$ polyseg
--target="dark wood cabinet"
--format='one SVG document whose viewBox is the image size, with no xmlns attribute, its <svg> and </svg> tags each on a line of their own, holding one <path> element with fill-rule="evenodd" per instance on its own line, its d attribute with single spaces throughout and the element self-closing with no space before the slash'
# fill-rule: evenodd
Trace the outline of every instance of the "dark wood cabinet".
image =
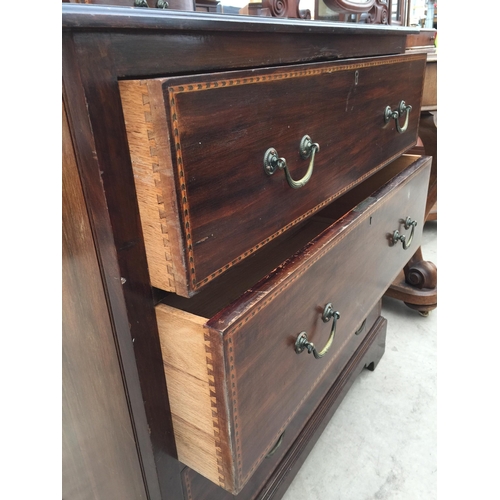
<svg viewBox="0 0 500 500">
<path fill-rule="evenodd" d="M 65 500 L 84 498 L 172 500 L 280 498 L 360 370 L 374 369 L 384 353 L 386 321 L 380 314 L 380 298 L 421 242 L 431 158 L 403 154 L 417 142 L 426 55 L 404 53 L 410 29 L 148 9 L 65 4 L 63 8 L 64 356 L 63 492 Z"/>
<path fill-rule="evenodd" d="M 63 327 L 62 364 L 63 386 L 62 497 L 66 499 L 79 499 L 102 498 L 130 500 L 148 499 L 147 490 L 143 480 L 125 388 L 123 383 L 119 357 L 116 349 L 112 323 L 109 313 L 98 259 L 77 166 L 65 108 L 63 105 L 63 168 L 62 172 L 63 194 L 63 239 L 62 268 L 63 282 L 62 297 Z"/>
</svg>

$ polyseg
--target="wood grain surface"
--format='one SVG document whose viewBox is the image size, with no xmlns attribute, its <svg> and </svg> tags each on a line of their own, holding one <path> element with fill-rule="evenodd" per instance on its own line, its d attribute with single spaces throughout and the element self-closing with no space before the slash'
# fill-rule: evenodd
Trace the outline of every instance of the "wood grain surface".
<svg viewBox="0 0 500 500">
<path fill-rule="evenodd" d="M 289 424 L 283 434 L 281 444 L 273 455 L 266 458 L 257 469 L 240 493 L 234 496 L 214 484 L 187 466 L 182 472 L 186 500 L 211 500 L 216 498 L 220 500 L 253 500 L 276 499 L 281 497 L 298 469 L 303 462 L 332 415 L 338 407 L 354 379 L 364 367 L 373 369 L 383 355 L 385 347 L 386 320 L 380 316 L 381 306 L 379 302 L 366 319 L 365 326 L 366 330 L 362 333 L 362 342 L 340 373 L 336 372 L 325 377 Z"/>
<path fill-rule="evenodd" d="M 145 206 L 141 212 L 153 286 L 185 295 L 181 285 L 173 289 L 167 269 L 173 269 L 176 277 L 189 276 L 183 287 L 191 294 L 305 218 L 311 215 L 399 155 L 416 142 L 425 60 L 424 54 L 322 64 L 314 64 L 283 68 L 120 83 L 139 200 Z M 310 162 L 301 158 L 299 152 L 300 141 L 305 134 L 320 145 L 320 151 L 316 154 L 312 179 L 303 187 L 294 191 L 287 183 L 281 170 L 269 177 L 264 171 L 263 160 L 266 151 L 273 146 L 285 158 L 294 178 L 299 180 L 305 173 Z M 413 106 L 407 131 L 402 134 L 397 133 L 394 121 L 383 122 L 386 105 L 395 110 L 401 100 Z M 165 239 L 165 207 L 174 203 L 171 181 L 175 174 L 179 221 Z M 165 111 L 157 94 L 162 88 L 165 105 L 169 110 L 170 151 L 168 145 Z M 183 258 L 172 259 L 170 245 L 184 249 Z M 147 128 L 143 117 L 135 124 L 135 116 L 143 114 L 145 98 L 148 112 Z M 156 179 L 156 192 L 150 195 L 149 185 L 154 185 L 153 176 L 165 176 L 165 182 Z M 150 179 L 145 178 L 144 164 L 149 165 Z M 165 147 L 155 147 L 161 140 Z"/>
<path fill-rule="evenodd" d="M 63 160 L 62 164 L 63 202 L 63 246 L 62 265 L 63 279 L 62 298 L 63 326 L 62 349 L 63 405 L 62 426 L 62 495 L 65 500 L 134 500 L 147 499 L 124 387 L 106 300 L 102 286 L 100 272 L 69 131 L 65 110 L 63 108 Z"/>
<path fill-rule="evenodd" d="M 181 495 L 181 485 L 176 476 L 179 464 L 176 460 L 175 442 L 159 342 L 156 332 L 156 323 L 132 172 L 127 146 L 126 134 L 113 64 L 108 49 L 107 36 L 100 33 L 86 33 L 85 40 L 76 41 L 73 33 L 63 32 L 63 95 L 79 174 L 101 274 L 102 284 L 108 305 L 109 315 L 113 328 L 129 405 L 132 423 L 148 497 L 152 500 L 176 499 Z"/>
<path fill-rule="evenodd" d="M 201 327 L 203 320 L 192 313 L 180 313 L 169 305 L 169 296 L 156 306 L 159 331 L 163 350 L 174 345 L 178 352 L 192 353 L 191 363 L 201 362 L 202 366 L 195 368 L 201 373 L 208 369 L 214 376 L 211 389 L 187 372 L 184 376 L 176 371 L 170 375 L 184 391 L 169 390 L 169 397 L 183 413 L 185 420 L 193 422 L 191 415 L 206 415 L 200 419 L 209 428 L 210 416 L 214 416 L 217 435 L 221 436 L 220 453 L 214 456 L 224 474 L 224 480 L 219 480 L 220 474 L 207 477 L 233 493 L 238 493 L 261 463 L 280 435 L 323 377 L 342 368 L 359 344 L 362 338 L 353 334 L 412 254 L 400 245 L 392 245 L 393 230 L 405 231 L 401 224 L 408 215 L 419 221 L 412 244 L 418 248 L 425 216 L 425 206 L 431 159 L 408 156 L 396 161 L 400 172 L 323 232 L 235 301 L 206 321 L 204 335 Z M 322 310 L 329 301 L 341 314 L 331 351 L 318 361 L 305 352 L 297 356 L 294 350 L 294 343 L 300 331 L 306 331 L 309 338 L 320 350 L 327 340 L 332 326 L 321 321 Z M 183 454 L 185 463 L 202 474 L 199 455 L 188 441 L 178 440 L 177 447 Z M 167 365 L 173 364 L 165 353 L 164 360 Z M 207 396 L 214 393 L 209 407 Z M 179 328 L 175 326 L 179 319 L 184 320 Z M 179 304 L 179 300 L 172 296 L 173 303 Z M 206 408 L 203 413 L 202 401 L 206 401 Z"/>
<path fill-rule="evenodd" d="M 147 497 L 153 500 L 177 500 L 183 497 L 172 420 L 167 393 L 161 349 L 158 336 L 146 253 L 120 92 L 119 81 L 174 76 L 329 61 L 340 59 L 404 53 L 406 35 L 416 30 L 385 27 L 354 26 L 228 16 L 160 11 L 156 9 L 139 9 L 67 4 L 63 6 L 63 91 L 76 160 L 105 297 L 128 404 L 131 424 Z M 97 483 L 82 483 L 80 495 L 91 499 Z M 117 486 L 118 496 L 127 498 L 126 494 Z M 217 371 L 217 377 L 223 379 L 226 375 Z M 105 492 L 108 483 L 100 483 Z M 101 454 L 95 453 L 96 463 Z M 114 498 L 111 493 L 104 498 Z"/>
<path fill-rule="evenodd" d="M 170 138 L 167 127 L 167 118 L 163 104 L 160 82 L 156 80 L 146 81 L 131 80 L 119 82 L 129 146 L 132 154 L 132 163 L 149 269 L 152 285 L 167 291 L 172 291 L 184 296 L 188 293 L 186 285 L 187 279 L 183 248 L 183 241 L 181 237 L 180 217 L 178 213 L 173 170 L 170 154 Z"/>
<path fill-rule="evenodd" d="M 218 415 L 213 370 L 214 363 L 211 345 L 204 328 L 205 319 L 168 306 L 159 306 L 157 310 L 157 315 L 161 345 L 164 356 L 165 374 L 168 381 L 168 388 L 179 460 L 193 468 L 216 483 L 224 487 L 226 479 L 222 464 L 219 456 L 221 452 L 221 431 Z"/>
</svg>

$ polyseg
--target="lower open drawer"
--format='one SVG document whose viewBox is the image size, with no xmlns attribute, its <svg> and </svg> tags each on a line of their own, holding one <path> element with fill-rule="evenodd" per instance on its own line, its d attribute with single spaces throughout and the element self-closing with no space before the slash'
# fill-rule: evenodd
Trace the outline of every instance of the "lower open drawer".
<svg viewBox="0 0 500 500">
<path fill-rule="evenodd" d="M 363 336 L 361 324 L 398 273 L 420 245 L 431 162 L 427 157 L 403 156 L 284 237 L 272 243 L 222 276 L 190 300 L 169 293 L 155 306 L 179 460 L 231 493 L 238 493 L 275 444 L 285 428 L 320 381 L 334 369 L 338 369 L 354 352 Z"/>
<path fill-rule="evenodd" d="M 188 467 L 184 468 L 182 472 L 185 500 L 268 500 L 281 497 L 278 491 L 293 477 L 341 402 L 357 376 L 365 368 L 374 369 L 375 365 L 384 353 L 387 322 L 381 315 L 381 300 L 364 321 L 362 341 L 351 358 L 341 367 L 336 367 L 327 374 L 317 386 L 290 422 L 277 442 L 240 492 L 235 496 L 221 488 Z"/>
</svg>

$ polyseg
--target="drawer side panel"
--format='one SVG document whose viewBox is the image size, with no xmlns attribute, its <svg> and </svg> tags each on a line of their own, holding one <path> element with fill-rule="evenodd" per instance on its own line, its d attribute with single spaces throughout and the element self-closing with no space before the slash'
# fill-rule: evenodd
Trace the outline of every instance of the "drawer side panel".
<svg viewBox="0 0 500 500">
<path fill-rule="evenodd" d="M 133 170 L 151 283 L 155 287 L 187 296 L 183 241 L 181 235 L 170 152 L 170 143 L 163 100 L 161 96 L 160 85 L 156 80 L 132 81 L 119 82 L 127 134 Z"/>
<path fill-rule="evenodd" d="M 223 360 L 219 359 L 216 341 L 205 327 L 205 319 L 162 304 L 155 306 L 165 373 L 172 414 L 175 437 L 179 460 L 223 488 L 231 489 L 233 484 L 227 424 L 225 396 L 223 388 L 224 382 Z"/>
</svg>

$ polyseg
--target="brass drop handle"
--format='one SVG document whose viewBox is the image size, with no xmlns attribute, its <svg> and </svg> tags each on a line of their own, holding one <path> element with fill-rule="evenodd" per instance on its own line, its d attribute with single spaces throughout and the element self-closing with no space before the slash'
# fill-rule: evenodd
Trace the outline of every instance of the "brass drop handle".
<svg viewBox="0 0 500 500">
<path fill-rule="evenodd" d="M 325 323 L 333 318 L 333 322 L 332 327 L 328 341 L 324 348 L 319 353 L 313 343 L 309 342 L 307 339 L 307 333 L 304 331 L 299 334 L 295 343 L 295 351 L 298 355 L 306 348 L 309 354 L 312 352 L 315 358 L 318 359 L 324 356 L 328 351 L 332 345 L 336 330 L 337 321 L 340 317 L 340 313 L 334 310 L 331 303 L 326 304 L 322 315 L 322 319 Z"/>
<path fill-rule="evenodd" d="M 394 119 L 396 124 L 396 128 L 399 133 L 403 133 L 407 130 L 409 122 L 409 115 L 412 109 L 412 105 L 407 105 L 403 99 L 399 105 L 397 110 L 392 110 L 390 106 L 386 107 L 384 116 L 384 120 L 386 124 L 392 119 Z M 405 115 L 406 115 L 405 123 L 402 128 L 399 122 L 400 118 Z"/>
<path fill-rule="evenodd" d="M 299 150 L 300 154 L 303 159 L 311 158 L 310 164 L 306 173 L 302 179 L 295 181 L 290 174 L 285 158 L 280 158 L 275 148 L 269 148 L 266 152 L 264 158 L 264 169 L 267 175 L 273 175 L 277 169 L 284 170 L 287 181 L 292 188 L 297 189 L 304 186 L 310 179 L 313 173 L 315 153 L 320 149 L 319 144 L 312 142 L 311 138 L 307 135 L 305 135 L 300 142 Z"/>
<path fill-rule="evenodd" d="M 394 230 L 392 238 L 393 238 L 393 244 L 396 245 L 400 240 L 404 250 L 407 250 L 411 245 L 414 234 L 415 229 L 417 222 L 413 220 L 408 216 L 405 220 L 404 225 L 405 229 L 409 229 L 411 226 L 411 231 L 410 236 L 407 241 L 406 235 L 400 234 L 398 230 Z"/>
<path fill-rule="evenodd" d="M 277 441 L 270 451 L 269 451 L 265 457 L 265 458 L 269 458 L 275 454 L 278 449 L 281 445 L 283 441 L 283 436 L 284 438 L 285 430 L 279 437 Z"/>
</svg>

